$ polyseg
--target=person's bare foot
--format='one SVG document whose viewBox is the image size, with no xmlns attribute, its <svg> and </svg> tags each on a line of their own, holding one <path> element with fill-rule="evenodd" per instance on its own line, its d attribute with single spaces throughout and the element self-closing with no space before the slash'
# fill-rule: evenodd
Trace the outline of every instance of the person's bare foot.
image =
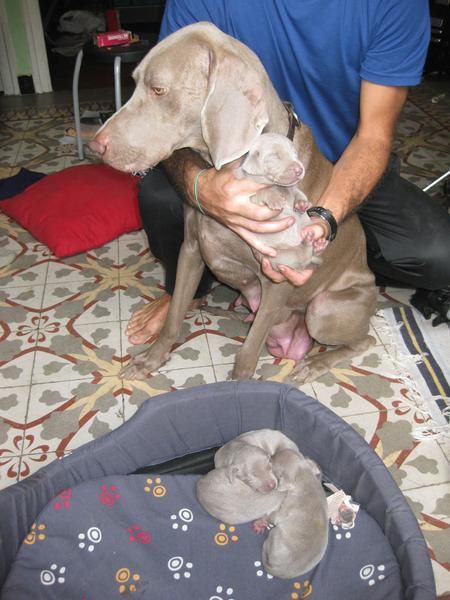
<svg viewBox="0 0 450 600">
<path fill-rule="evenodd" d="M 171 298 L 169 294 L 166 293 L 137 310 L 133 313 L 127 327 L 126 332 L 130 344 L 137 345 L 152 341 L 160 332 L 168 314 Z M 204 303 L 204 298 L 199 299 L 194 299 L 191 305 L 191 309 L 197 308 Z"/>
</svg>

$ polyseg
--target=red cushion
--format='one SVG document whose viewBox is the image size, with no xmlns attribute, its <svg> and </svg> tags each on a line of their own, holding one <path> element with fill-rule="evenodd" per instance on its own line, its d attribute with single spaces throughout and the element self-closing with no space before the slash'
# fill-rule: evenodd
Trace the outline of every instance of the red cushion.
<svg viewBox="0 0 450 600">
<path fill-rule="evenodd" d="M 0 209 L 19 223 L 38 240 L 46 244 L 56 256 L 61 257 L 72 255 L 101 246 L 122 234 L 140 229 L 142 225 L 137 202 L 137 178 L 129 174 L 123 173 L 103 164 L 73 166 L 45 177 L 14 197 L 0 202 Z"/>
</svg>

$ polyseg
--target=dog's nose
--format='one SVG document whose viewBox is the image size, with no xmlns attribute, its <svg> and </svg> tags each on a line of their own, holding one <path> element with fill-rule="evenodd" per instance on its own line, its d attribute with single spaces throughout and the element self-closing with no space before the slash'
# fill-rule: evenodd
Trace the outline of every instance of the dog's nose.
<svg viewBox="0 0 450 600">
<path fill-rule="evenodd" d="M 275 479 L 267 483 L 267 489 L 268 491 L 272 491 L 272 490 L 276 489 L 278 481 Z"/>
<path fill-rule="evenodd" d="M 94 139 L 90 141 L 88 145 L 91 150 L 95 153 L 103 157 L 106 152 L 107 148 L 106 140 L 102 140 L 101 138 L 94 138 Z"/>
</svg>

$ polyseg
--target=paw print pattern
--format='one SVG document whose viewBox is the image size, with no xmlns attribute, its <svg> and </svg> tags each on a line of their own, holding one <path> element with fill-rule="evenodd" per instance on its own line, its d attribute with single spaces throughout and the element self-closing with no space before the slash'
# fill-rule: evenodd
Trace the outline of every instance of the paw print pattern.
<svg viewBox="0 0 450 600">
<path fill-rule="evenodd" d="M 95 545 L 99 544 L 102 540 L 102 534 L 101 530 L 97 527 L 92 527 L 87 530 L 86 534 L 84 533 L 79 533 L 78 536 L 79 541 L 78 546 L 81 549 L 87 549 L 88 552 L 93 552 L 95 548 Z"/>
<path fill-rule="evenodd" d="M 340 540 L 345 539 L 349 539 L 352 537 L 350 531 L 345 531 L 345 532 L 335 525 L 333 525 L 333 530 L 335 533 L 335 538 L 340 541 Z"/>
<path fill-rule="evenodd" d="M 218 585 L 215 590 L 216 594 L 210 597 L 209 600 L 234 600 L 233 596 L 232 598 L 233 592 L 233 588 L 229 587 L 230 588 L 224 588 L 223 586 L 219 585 Z"/>
<path fill-rule="evenodd" d="M 104 505 L 109 506 L 113 506 L 121 497 L 120 493 L 118 493 L 117 488 L 114 484 L 109 486 L 103 485 L 100 490 L 100 502 Z"/>
<path fill-rule="evenodd" d="M 302 585 L 302 582 L 294 582 L 293 587 L 294 591 L 290 595 L 291 600 L 298 600 L 306 598 L 312 594 L 313 590 L 312 584 L 307 580 L 305 580 Z"/>
<path fill-rule="evenodd" d="M 70 506 L 70 503 L 72 495 L 72 490 L 73 489 L 70 488 L 63 490 L 57 497 L 56 501 L 53 506 L 54 510 L 59 510 L 62 508 L 66 508 L 67 510 Z"/>
<path fill-rule="evenodd" d="M 46 528 L 46 524 L 39 524 L 33 523 L 30 531 L 27 535 L 24 541 L 25 544 L 32 545 L 39 541 L 43 541 L 46 539 L 46 535 L 44 532 Z"/>
<path fill-rule="evenodd" d="M 119 593 L 123 594 L 129 592 L 135 592 L 137 588 L 136 585 L 140 579 L 140 575 L 137 573 L 131 573 L 130 569 L 124 567 L 117 570 L 115 577 L 116 580 L 119 584 Z"/>
<path fill-rule="evenodd" d="M 129 534 L 128 539 L 129 542 L 137 542 L 143 545 L 151 543 L 152 537 L 151 532 L 143 531 L 139 525 L 133 525 L 126 529 L 127 533 Z"/>
<path fill-rule="evenodd" d="M 176 530 L 179 529 L 185 532 L 189 529 L 188 523 L 192 522 L 194 517 L 192 511 L 187 508 L 183 508 L 178 511 L 178 515 L 172 514 L 170 518 L 173 522 L 172 525 L 172 529 Z M 179 518 L 183 523 L 181 526 L 177 519 Z"/>
<path fill-rule="evenodd" d="M 381 581 L 385 579 L 385 565 L 379 565 L 376 567 L 372 564 L 367 564 L 360 569 L 360 579 L 367 581 L 369 586 L 375 585 L 377 581 Z"/>
<path fill-rule="evenodd" d="M 42 570 L 40 574 L 40 580 L 43 585 L 48 586 L 53 585 L 56 583 L 62 584 L 65 583 L 65 577 L 64 577 L 66 570 L 66 566 L 57 567 L 59 566 L 55 563 L 50 566 L 49 569 Z"/>
<path fill-rule="evenodd" d="M 256 569 L 256 573 L 257 577 L 262 577 L 265 575 L 268 580 L 274 579 L 272 578 L 274 577 L 270 574 L 265 572 L 262 565 L 261 561 L 256 561 L 255 560 L 254 565 Z"/>
<path fill-rule="evenodd" d="M 238 542 L 238 537 L 235 533 L 235 526 L 228 526 L 228 534 L 227 531 L 227 527 L 224 523 L 220 523 L 219 528 L 219 532 L 215 534 L 214 539 L 215 543 L 220 546 L 224 546 L 228 544 L 230 540 L 234 542 Z"/>
<path fill-rule="evenodd" d="M 165 486 L 162 483 L 161 478 L 157 477 L 153 480 L 152 478 L 148 478 L 144 487 L 144 491 L 148 493 L 152 493 L 156 498 L 160 498 L 165 496 L 167 491 Z"/>
<path fill-rule="evenodd" d="M 176 580 L 180 580 L 182 576 L 186 579 L 189 579 L 191 576 L 191 571 L 193 567 L 193 562 L 186 562 L 182 556 L 175 556 L 170 558 L 168 562 L 168 566 L 169 570 L 173 573 L 173 578 Z"/>
</svg>

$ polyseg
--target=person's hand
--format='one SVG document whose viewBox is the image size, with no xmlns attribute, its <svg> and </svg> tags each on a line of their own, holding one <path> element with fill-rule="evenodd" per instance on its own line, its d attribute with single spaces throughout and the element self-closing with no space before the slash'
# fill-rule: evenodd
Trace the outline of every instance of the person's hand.
<svg viewBox="0 0 450 600">
<path fill-rule="evenodd" d="M 260 240 L 256 234 L 278 232 L 288 228 L 294 223 L 294 217 L 289 217 L 278 220 L 272 220 L 280 211 L 270 209 L 250 202 L 249 198 L 260 190 L 269 186 L 257 183 L 249 179 L 237 179 L 234 174 L 235 169 L 240 165 L 239 160 L 224 166 L 219 172 L 212 168 L 205 171 L 200 176 L 197 190 L 198 199 L 205 213 L 219 221 L 237 234 L 252 247 L 263 255 L 276 256 L 276 250 Z"/>
</svg>

